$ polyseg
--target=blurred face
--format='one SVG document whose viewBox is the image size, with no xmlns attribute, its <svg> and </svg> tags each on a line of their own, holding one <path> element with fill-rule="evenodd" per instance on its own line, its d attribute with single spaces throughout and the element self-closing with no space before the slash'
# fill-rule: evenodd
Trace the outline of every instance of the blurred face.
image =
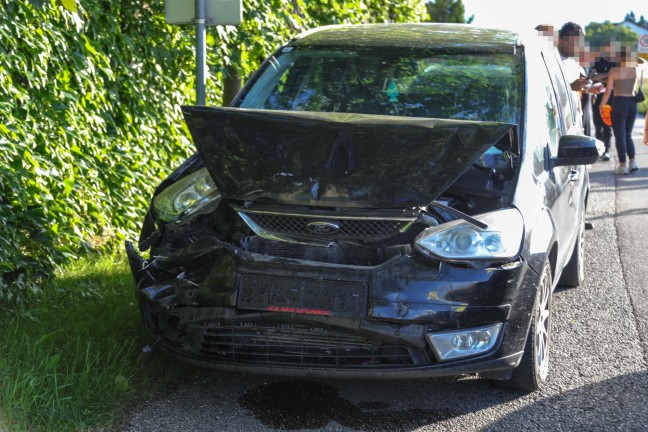
<svg viewBox="0 0 648 432">
<path fill-rule="evenodd" d="M 627 67 L 632 67 L 636 66 L 638 58 L 637 57 L 637 52 L 631 48 L 623 46 L 617 41 L 612 41 L 609 45 L 610 57 L 613 61 L 618 62 L 620 66 Z"/>
<path fill-rule="evenodd" d="M 621 45 L 620 43 L 616 41 L 611 41 L 608 47 L 608 51 L 609 57 L 612 61 L 619 62 L 620 62 Z"/>
<path fill-rule="evenodd" d="M 585 50 L 585 46 L 583 34 L 576 36 L 568 36 L 559 38 L 558 46 L 562 54 L 568 57 L 574 57 L 579 58 Z"/>
<path fill-rule="evenodd" d="M 550 43 L 555 44 L 556 33 L 555 32 L 553 26 L 547 24 L 544 24 L 537 26 L 536 29 L 539 35 L 545 37 Z"/>
<path fill-rule="evenodd" d="M 584 66 L 589 65 L 593 65 L 596 60 L 596 53 L 592 52 L 587 45 L 586 45 L 583 50 L 579 54 L 578 61 Z"/>
<path fill-rule="evenodd" d="M 621 55 L 621 65 L 625 67 L 634 67 L 637 63 L 637 56 L 636 52 L 632 51 L 624 51 Z"/>
</svg>

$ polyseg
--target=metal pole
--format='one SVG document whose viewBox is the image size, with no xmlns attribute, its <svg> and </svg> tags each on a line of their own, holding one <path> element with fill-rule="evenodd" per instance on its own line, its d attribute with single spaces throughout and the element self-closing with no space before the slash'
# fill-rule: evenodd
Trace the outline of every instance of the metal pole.
<svg viewBox="0 0 648 432">
<path fill-rule="evenodd" d="M 205 87 L 206 83 L 205 71 L 206 67 L 206 39 L 205 0 L 195 0 L 196 16 L 195 20 L 196 30 L 196 105 L 206 105 Z"/>
</svg>

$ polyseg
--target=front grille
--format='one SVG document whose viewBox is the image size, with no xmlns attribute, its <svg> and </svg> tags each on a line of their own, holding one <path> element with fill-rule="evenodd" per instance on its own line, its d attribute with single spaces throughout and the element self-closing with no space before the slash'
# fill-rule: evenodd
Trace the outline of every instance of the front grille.
<svg viewBox="0 0 648 432">
<path fill-rule="evenodd" d="M 333 330 L 296 325 L 276 325 L 248 323 L 234 326 L 220 325 L 189 325 L 189 333 L 201 334 L 199 350 L 200 355 L 211 360 L 236 362 L 246 364 L 281 365 L 351 368 L 355 367 L 370 368 L 389 366 L 394 367 L 405 367 L 414 364 L 414 358 L 410 353 L 410 348 L 399 345 L 387 345 L 377 342 L 370 341 L 362 337 Z"/>
<path fill-rule="evenodd" d="M 296 215 L 272 213 L 239 212 L 244 220 L 253 222 L 250 227 L 258 234 L 265 232 L 272 235 L 282 235 L 294 237 L 304 237 L 328 239 L 365 240 L 372 240 L 385 239 L 404 231 L 412 223 L 414 219 L 392 218 L 371 219 L 367 218 L 341 218 L 334 215 L 327 216 L 323 215 Z M 317 233 L 310 230 L 308 226 L 314 222 L 323 222 L 332 224 L 338 228 L 335 232 Z"/>
<path fill-rule="evenodd" d="M 296 243 L 267 240 L 258 236 L 247 238 L 242 244 L 246 251 L 272 256 L 337 264 L 370 266 L 377 265 L 382 262 L 378 250 L 375 248 L 349 243 L 331 243 L 325 247 Z"/>
</svg>

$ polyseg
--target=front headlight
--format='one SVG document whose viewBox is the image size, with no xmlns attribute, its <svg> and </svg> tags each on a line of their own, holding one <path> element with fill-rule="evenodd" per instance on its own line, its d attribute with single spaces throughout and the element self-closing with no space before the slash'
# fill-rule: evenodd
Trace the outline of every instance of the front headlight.
<svg viewBox="0 0 648 432">
<path fill-rule="evenodd" d="M 524 229 L 522 216 L 518 210 L 511 208 L 478 215 L 473 217 L 486 224 L 487 228 L 481 229 L 466 221 L 460 219 L 426 229 L 419 235 L 415 241 L 416 248 L 427 256 L 453 261 L 482 260 L 511 261 L 519 254 L 524 233 Z"/>
<path fill-rule="evenodd" d="M 190 214 L 219 198 L 220 194 L 216 186 L 210 176 L 206 168 L 202 168 L 178 181 L 167 188 L 155 197 L 153 201 L 153 212 L 156 218 L 163 221 L 168 222 L 175 220 L 182 215 Z"/>
</svg>

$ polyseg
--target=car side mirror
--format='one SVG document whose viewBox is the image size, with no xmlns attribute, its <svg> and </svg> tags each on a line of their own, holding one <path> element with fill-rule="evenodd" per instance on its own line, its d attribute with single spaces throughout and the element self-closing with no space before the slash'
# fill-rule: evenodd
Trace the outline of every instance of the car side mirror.
<svg viewBox="0 0 648 432">
<path fill-rule="evenodd" d="M 565 135 L 560 138 L 557 157 L 551 159 L 551 168 L 559 166 L 584 165 L 595 163 L 603 152 L 604 146 L 602 142 L 592 137 L 577 135 Z"/>
</svg>

